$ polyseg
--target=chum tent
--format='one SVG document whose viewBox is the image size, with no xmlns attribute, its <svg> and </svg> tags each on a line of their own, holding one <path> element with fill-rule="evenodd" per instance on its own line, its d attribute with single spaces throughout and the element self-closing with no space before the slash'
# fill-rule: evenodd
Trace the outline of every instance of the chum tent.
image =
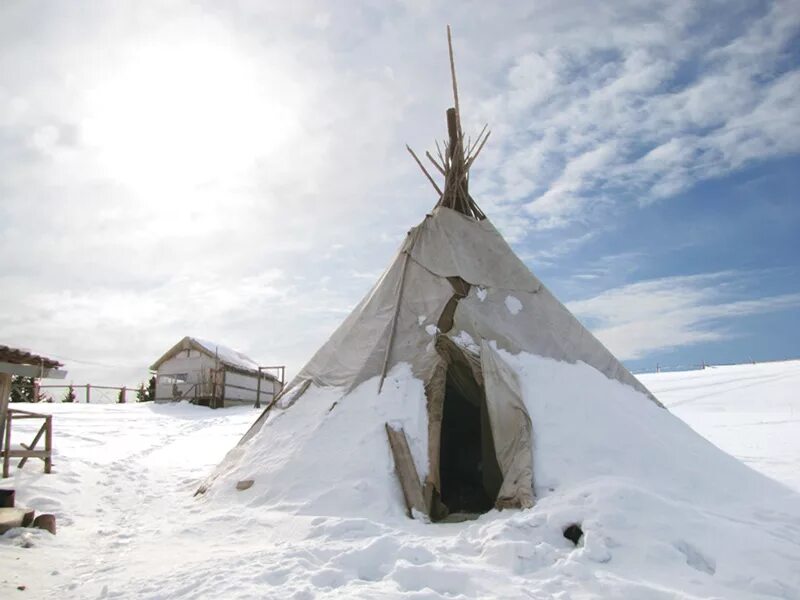
<svg viewBox="0 0 800 600">
<path fill-rule="evenodd" d="M 267 437 L 259 442 L 269 444 L 268 421 L 304 400 L 311 388 L 338 390 L 341 404 L 362 384 L 377 377 L 377 403 L 388 372 L 399 363 L 409 365 L 414 377 L 423 383 L 423 392 L 412 400 L 425 411 L 424 431 L 404 431 L 385 424 L 409 512 L 416 509 L 436 520 L 453 513 L 475 515 L 494 508 L 526 508 L 534 505 L 533 450 L 536 429 L 523 400 L 517 376 L 502 355 L 523 352 L 570 363 L 584 362 L 606 376 L 640 392 L 641 401 L 662 405 L 554 296 L 521 261 L 469 194 L 469 170 L 490 134 L 485 128 L 471 146 L 463 143 L 452 51 L 450 47 L 455 106 L 447 110 L 449 142 L 437 158 L 425 155 L 446 180 L 441 189 L 413 151 L 408 149 L 435 189 L 439 200 L 419 225 L 410 230 L 394 258 L 371 290 L 274 402 L 267 407 L 222 464 L 198 492 L 205 492 L 215 480 L 241 460 L 242 450 L 261 432 Z M 416 469 L 408 447 L 407 436 L 427 438 L 427 465 Z M 426 474 L 421 482 L 417 469 Z"/>
</svg>

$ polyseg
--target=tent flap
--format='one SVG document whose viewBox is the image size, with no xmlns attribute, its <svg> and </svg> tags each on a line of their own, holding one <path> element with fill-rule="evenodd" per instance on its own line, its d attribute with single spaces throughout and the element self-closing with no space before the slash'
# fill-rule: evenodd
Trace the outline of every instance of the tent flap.
<svg viewBox="0 0 800 600">
<path fill-rule="evenodd" d="M 486 341 L 481 341 L 481 365 L 486 395 L 486 401 L 494 442 L 497 460 L 503 475 L 503 481 L 496 502 L 497 508 L 508 508 L 513 507 L 528 508 L 534 505 L 533 487 L 532 424 L 523 400 L 516 374 L 512 370 Z"/>
</svg>

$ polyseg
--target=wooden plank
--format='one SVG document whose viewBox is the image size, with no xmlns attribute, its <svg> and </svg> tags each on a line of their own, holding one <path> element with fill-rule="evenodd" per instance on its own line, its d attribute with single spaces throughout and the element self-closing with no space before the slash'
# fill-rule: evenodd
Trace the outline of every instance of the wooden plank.
<svg viewBox="0 0 800 600">
<path fill-rule="evenodd" d="M 41 438 L 45 431 L 47 427 L 47 422 L 44 422 L 30 445 L 20 444 L 27 450 L 32 451 Z M 29 457 L 25 456 L 18 464 L 18 468 L 23 468 L 26 462 Z"/>
<path fill-rule="evenodd" d="M 36 417 L 44 419 L 49 415 L 43 413 L 39 413 L 28 410 L 16 408 L 9 408 L 7 412 L 13 413 L 14 418 L 23 418 L 18 415 L 27 415 L 32 417 Z"/>
<path fill-rule="evenodd" d="M 23 410 L 10 408 L 7 412 L 12 415 L 14 419 L 32 419 L 36 418 L 45 419 L 46 415 Z"/>
<path fill-rule="evenodd" d="M 33 521 L 34 511 L 26 508 L 15 507 L 8 507 L 4 508 L 0 508 L 0 535 L 12 528 L 21 527 L 28 525 Z"/>
<path fill-rule="evenodd" d="M 22 449 L 13 449 L 6 452 L 9 458 L 21 458 L 25 457 L 30 458 L 35 458 L 46 459 L 50 455 L 49 451 L 45 450 L 29 450 L 24 448 Z"/>
<path fill-rule="evenodd" d="M 422 488 L 408 444 L 406 436 L 403 429 L 395 430 L 387 422 L 385 426 L 389 443 L 392 451 L 396 470 L 403 492 L 408 516 L 413 517 L 413 511 L 417 511 L 423 514 L 427 514 Z"/>
</svg>

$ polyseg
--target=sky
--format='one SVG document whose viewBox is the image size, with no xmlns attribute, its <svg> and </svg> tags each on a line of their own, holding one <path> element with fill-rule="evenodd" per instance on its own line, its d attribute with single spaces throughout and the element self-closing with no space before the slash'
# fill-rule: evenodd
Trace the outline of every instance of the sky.
<svg viewBox="0 0 800 600">
<path fill-rule="evenodd" d="M 294 375 L 373 284 L 407 233 L 437 201 L 433 191 L 405 150 L 406 142 L 421 153 L 446 136 L 445 109 L 452 104 L 445 26 L 453 27 L 463 127 L 473 138 L 487 122 L 493 133 L 471 172 L 471 194 L 527 265 L 631 370 L 800 357 L 800 2 L 574 2 L 298 1 L 47 2 L 7 0 L 0 7 L 0 342 L 62 359 L 74 383 L 134 385 L 147 378 L 148 366 L 186 334 L 238 348 L 262 364 L 285 364 Z"/>
</svg>

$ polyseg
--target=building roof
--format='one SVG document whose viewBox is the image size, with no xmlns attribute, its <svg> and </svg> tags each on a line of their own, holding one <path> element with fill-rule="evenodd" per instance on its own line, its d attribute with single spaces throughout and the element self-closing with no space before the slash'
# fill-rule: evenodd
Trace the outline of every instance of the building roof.
<svg viewBox="0 0 800 600">
<path fill-rule="evenodd" d="M 64 366 L 59 361 L 50 358 L 35 354 L 29 351 L 0 344 L 0 362 L 24 365 L 42 366 L 49 369 Z"/>
<path fill-rule="evenodd" d="M 193 349 L 219 360 L 221 364 L 232 369 L 254 374 L 258 373 L 258 363 L 246 355 L 225 345 L 195 337 L 186 336 L 155 362 L 149 369 L 157 370 L 161 364 L 182 350 Z M 278 380 L 270 373 L 262 372 L 262 377 Z"/>
</svg>

